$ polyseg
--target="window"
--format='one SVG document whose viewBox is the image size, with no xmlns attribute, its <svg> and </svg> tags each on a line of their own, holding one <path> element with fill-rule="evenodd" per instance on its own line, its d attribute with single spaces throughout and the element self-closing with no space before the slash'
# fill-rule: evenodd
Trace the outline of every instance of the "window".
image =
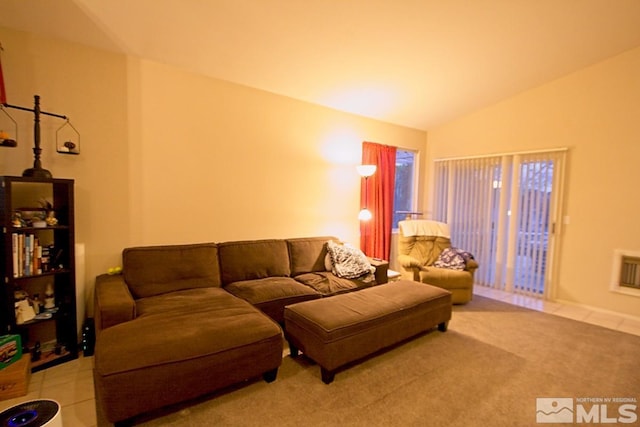
<svg viewBox="0 0 640 427">
<path fill-rule="evenodd" d="M 398 222 L 405 219 L 408 213 L 416 211 L 416 197 L 415 193 L 416 185 L 416 153 L 412 151 L 397 149 L 396 153 L 395 188 L 394 195 L 393 218 L 392 229 L 398 229 Z"/>
<path fill-rule="evenodd" d="M 439 159 L 435 161 L 434 198 L 434 219 L 448 223 L 451 228 L 451 243 L 473 253 L 480 266 L 475 275 L 476 284 L 536 297 L 549 295 L 548 285 L 552 278 L 548 262 L 556 236 L 555 230 L 560 213 L 563 171 L 566 149 L 559 149 L 545 152 L 516 153 L 493 156 L 452 159 Z"/>
</svg>

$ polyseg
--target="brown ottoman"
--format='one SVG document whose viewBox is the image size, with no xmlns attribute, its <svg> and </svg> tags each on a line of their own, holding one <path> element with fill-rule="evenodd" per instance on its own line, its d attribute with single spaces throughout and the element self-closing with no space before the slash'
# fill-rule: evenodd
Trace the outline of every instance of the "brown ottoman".
<svg viewBox="0 0 640 427">
<path fill-rule="evenodd" d="M 321 366 L 322 381 L 328 384 L 333 381 L 337 369 L 343 366 L 436 326 L 442 332 L 446 331 L 452 310 L 451 293 L 441 288 L 406 280 L 402 280 L 345 294 L 290 305 L 285 308 L 285 336 L 289 343 L 292 357 L 297 357 L 298 349 Z"/>
</svg>

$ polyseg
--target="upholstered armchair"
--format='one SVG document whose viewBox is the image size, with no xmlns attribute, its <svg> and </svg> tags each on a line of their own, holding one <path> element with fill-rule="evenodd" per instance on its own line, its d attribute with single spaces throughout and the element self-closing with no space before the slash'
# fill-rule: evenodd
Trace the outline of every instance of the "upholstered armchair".
<svg viewBox="0 0 640 427">
<path fill-rule="evenodd" d="M 477 262 L 469 253 L 452 248 L 448 224 L 429 220 L 407 220 L 399 222 L 398 251 L 398 263 L 401 269 L 402 278 L 416 281 L 440 287 L 452 291 L 452 303 L 457 304 L 463 304 L 468 302 L 472 299 L 473 293 L 474 273 L 478 266 Z"/>
</svg>

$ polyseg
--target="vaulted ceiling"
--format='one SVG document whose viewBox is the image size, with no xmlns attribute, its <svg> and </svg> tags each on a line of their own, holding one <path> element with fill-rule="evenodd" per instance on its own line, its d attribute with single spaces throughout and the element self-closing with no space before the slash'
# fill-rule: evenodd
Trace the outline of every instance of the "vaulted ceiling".
<svg viewBox="0 0 640 427">
<path fill-rule="evenodd" d="M 424 130 L 595 63 L 640 45 L 640 1 L 636 0 L 110 0 L 0 0 L 0 26 L 27 31 L 166 63 L 217 78 L 380 120 Z"/>
</svg>

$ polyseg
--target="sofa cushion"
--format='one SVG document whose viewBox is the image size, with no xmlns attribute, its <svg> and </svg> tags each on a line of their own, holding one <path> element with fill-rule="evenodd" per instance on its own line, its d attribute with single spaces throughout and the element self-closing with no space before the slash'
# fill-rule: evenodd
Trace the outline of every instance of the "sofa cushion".
<svg viewBox="0 0 640 427">
<path fill-rule="evenodd" d="M 226 285 L 234 282 L 259 279 L 270 277 L 285 277 L 290 276 L 289 257 L 286 241 L 273 239 L 271 240 L 237 241 L 218 244 L 222 283 Z"/>
<path fill-rule="evenodd" d="M 218 262 L 218 249 L 215 243 L 157 246 L 127 248 L 123 250 L 123 276 L 134 298 L 141 298 L 186 289 L 221 286 L 220 273 Z"/>
<path fill-rule="evenodd" d="M 336 238 L 328 236 L 329 237 L 318 237 L 296 238 L 286 240 L 288 246 L 291 266 L 291 275 L 294 277 L 300 274 L 313 272 L 326 271 L 325 258 L 327 255 L 327 242 L 330 240 L 337 240 Z"/>
<path fill-rule="evenodd" d="M 248 303 L 219 288 L 210 288 L 180 292 L 182 301 L 172 301 L 162 296 L 153 297 L 156 303 L 165 298 L 164 307 L 165 311 L 155 310 L 147 311 L 151 304 L 139 308 L 145 313 L 132 321 L 120 324 L 107 329 L 102 332 L 96 355 L 96 369 L 100 375 L 106 376 L 162 364 L 168 364 L 221 352 L 264 340 L 282 340 L 280 327 L 268 319 Z"/>
<path fill-rule="evenodd" d="M 260 279 L 240 281 L 229 284 L 224 287 L 226 291 L 249 302 L 253 305 L 278 322 L 284 321 L 284 307 L 287 305 L 322 297 L 319 293 L 311 288 L 300 283 L 294 279 L 289 277 L 269 277 Z"/>
<path fill-rule="evenodd" d="M 212 307 L 217 307 L 217 302 L 226 300 L 229 293 L 220 288 L 198 288 L 178 291 L 137 299 L 135 302 L 136 306 L 136 318 L 138 319 L 156 315 L 165 316 L 181 315 L 183 313 L 188 312 L 194 316 L 198 313 L 207 312 L 215 312 Z M 217 301 L 210 301 L 215 298 Z"/>
<path fill-rule="evenodd" d="M 320 293 L 324 296 L 330 296 L 376 285 L 375 274 L 366 274 L 356 279 L 347 279 L 338 277 L 329 271 L 321 271 L 319 272 L 314 272 L 297 275 L 295 278 L 296 280 Z"/>
<path fill-rule="evenodd" d="M 419 272 L 419 278 L 421 282 L 437 286 L 449 290 L 461 288 L 466 289 L 471 289 L 473 285 L 473 275 L 470 271 L 464 270 L 455 270 L 447 268 L 440 268 L 431 266 Z"/>
</svg>

